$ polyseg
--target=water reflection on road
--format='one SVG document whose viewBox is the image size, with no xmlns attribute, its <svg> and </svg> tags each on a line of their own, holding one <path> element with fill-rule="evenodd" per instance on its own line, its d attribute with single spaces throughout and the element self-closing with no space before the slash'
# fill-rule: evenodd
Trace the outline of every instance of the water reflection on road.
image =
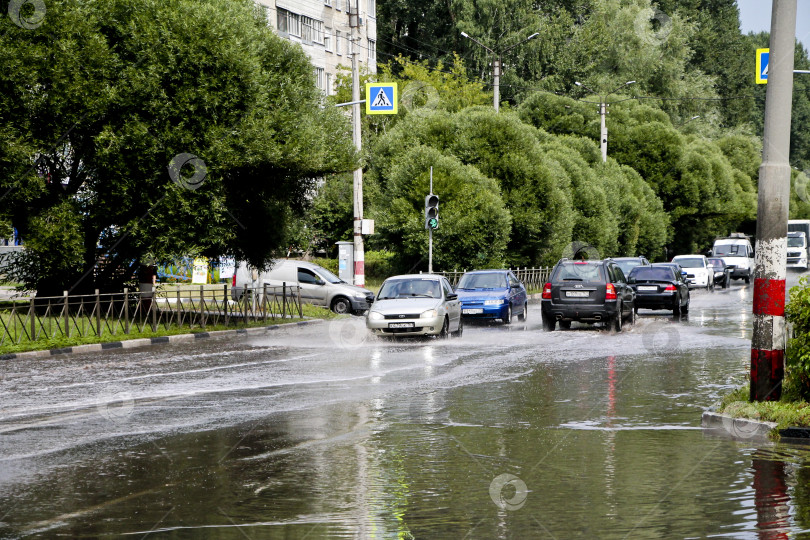
<svg viewBox="0 0 810 540">
<path fill-rule="evenodd" d="M 259 338 L 220 340 L 33 362 L 16 360 L 0 367 L 0 537 L 143 535 L 231 538 L 399 537 L 404 538 L 679 538 L 704 536 L 778 538 L 799 536 L 810 527 L 810 467 L 804 447 L 735 441 L 702 432 L 699 414 L 745 378 L 750 346 L 750 289 L 736 283 L 731 289 L 694 293 L 690 317 L 681 320 L 642 309 L 637 325 L 620 334 L 576 324 L 570 331 L 542 332 L 537 306 L 526 324 L 468 326 L 462 340 L 395 342 L 368 339 L 356 320 L 278 331 Z"/>
</svg>

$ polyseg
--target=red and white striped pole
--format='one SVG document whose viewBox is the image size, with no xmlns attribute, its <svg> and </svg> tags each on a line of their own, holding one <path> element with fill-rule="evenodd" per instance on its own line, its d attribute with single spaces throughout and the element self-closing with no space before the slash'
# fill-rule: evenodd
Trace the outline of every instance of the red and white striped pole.
<svg viewBox="0 0 810 540">
<path fill-rule="evenodd" d="M 759 178 L 753 311 L 754 315 L 750 373 L 750 401 L 775 401 L 781 397 L 782 381 L 784 373 L 785 325 L 784 319 L 786 264 L 786 243 L 790 188 L 789 152 L 792 98 L 795 30 L 797 5 L 796 0 L 773 0 L 763 142 L 763 159 L 759 172 Z"/>
</svg>

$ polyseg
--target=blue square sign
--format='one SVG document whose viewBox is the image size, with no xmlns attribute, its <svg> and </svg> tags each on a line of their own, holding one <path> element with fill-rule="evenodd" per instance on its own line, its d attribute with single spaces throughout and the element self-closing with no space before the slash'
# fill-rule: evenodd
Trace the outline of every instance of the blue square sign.
<svg viewBox="0 0 810 540">
<path fill-rule="evenodd" d="M 366 114 L 397 114 L 398 108 L 397 83 L 368 83 L 366 86 Z"/>
</svg>

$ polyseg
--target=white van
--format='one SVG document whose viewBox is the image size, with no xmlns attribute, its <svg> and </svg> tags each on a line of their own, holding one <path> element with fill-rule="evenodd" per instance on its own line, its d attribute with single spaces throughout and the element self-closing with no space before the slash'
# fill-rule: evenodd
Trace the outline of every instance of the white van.
<svg viewBox="0 0 810 540">
<path fill-rule="evenodd" d="M 754 251 L 748 238 L 741 233 L 733 233 L 728 237 L 716 239 L 712 250 L 712 256 L 723 259 L 727 266 L 731 267 L 731 277 L 734 279 L 744 279 L 745 283 L 749 283 L 754 270 Z"/>
<path fill-rule="evenodd" d="M 367 310 L 374 301 L 374 293 L 366 289 L 347 283 L 324 268 L 313 263 L 295 260 L 284 259 L 275 261 L 269 270 L 261 272 L 247 266 L 245 262 L 239 263 L 233 278 L 231 295 L 234 300 L 240 300 L 247 289 L 261 291 L 265 284 L 269 287 L 280 287 L 284 284 L 300 287 L 302 302 L 328 307 L 338 314 L 361 313 Z"/>
</svg>

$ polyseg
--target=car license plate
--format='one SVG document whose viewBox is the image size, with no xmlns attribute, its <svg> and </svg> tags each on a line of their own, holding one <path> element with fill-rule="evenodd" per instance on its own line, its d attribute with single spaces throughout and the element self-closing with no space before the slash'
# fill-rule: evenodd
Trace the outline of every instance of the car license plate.
<svg viewBox="0 0 810 540">
<path fill-rule="evenodd" d="M 413 328 L 415 323 L 411 322 L 399 322 L 397 323 L 389 323 L 389 328 Z"/>
<path fill-rule="evenodd" d="M 484 313 L 482 308 L 470 308 L 468 309 L 463 309 L 462 312 L 466 315 L 480 314 Z"/>
<path fill-rule="evenodd" d="M 641 291 L 653 291 L 653 292 L 658 290 L 658 287 L 656 286 L 638 286 L 638 290 Z"/>
<path fill-rule="evenodd" d="M 590 292 L 586 291 L 566 291 L 566 297 L 573 297 L 577 298 L 588 297 Z"/>
</svg>

